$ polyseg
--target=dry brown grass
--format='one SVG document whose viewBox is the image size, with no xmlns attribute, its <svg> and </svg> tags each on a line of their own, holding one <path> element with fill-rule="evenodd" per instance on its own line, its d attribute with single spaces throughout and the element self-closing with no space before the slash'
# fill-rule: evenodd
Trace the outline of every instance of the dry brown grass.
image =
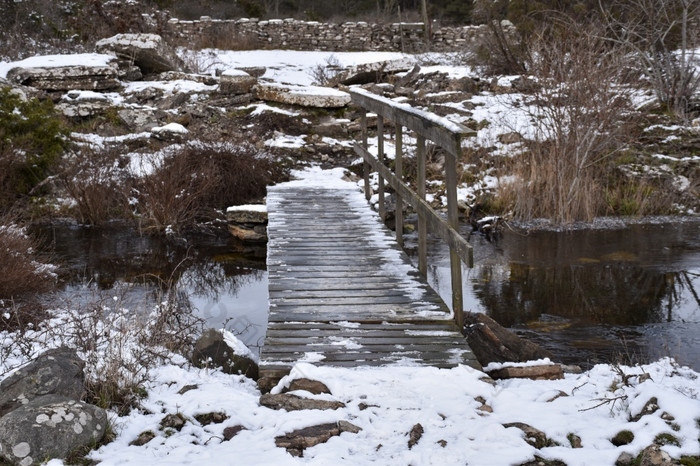
<svg viewBox="0 0 700 466">
<path fill-rule="evenodd" d="M 503 186 L 500 195 L 511 201 L 516 219 L 548 218 L 563 224 L 581 220 L 588 221 L 606 212 L 605 192 L 607 185 L 608 162 L 621 145 L 625 135 L 626 121 L 630 106 L 626 88 L 620 85 L 627 58 L 608 49 L 603 41 L 589 31 L 572 29 L 567 41 L 534 41 L 528 66 L 537 83 L 531 96 L 530 117 L 536 126 L 536 134 L 533 139 L 525 140 L 526 152 L 515 164 L 514 169 L 519 181 Z"/>
</svg>

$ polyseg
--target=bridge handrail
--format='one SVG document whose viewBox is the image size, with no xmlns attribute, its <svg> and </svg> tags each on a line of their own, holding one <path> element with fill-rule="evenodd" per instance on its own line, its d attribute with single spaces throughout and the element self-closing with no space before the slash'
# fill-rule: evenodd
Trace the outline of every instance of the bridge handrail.
<svg viewBox="0 0 700 466">
<path fill-rule="evenodd" d="M 364 184 L 365 196 L 369 200 L 371 196 L 369 180 L 370 168 L 379 174 L 379 214 L 384 219 L 386 214 L 384 203 L 384 180 L 396 191 L 396 240 L 403 247 L 403 216 L 402 207 L 404 198 L 418 214 L 418 241 L 419 271 L 427 277 L 427 224 L 450 248 L 452 306 L 456 322 L 460 328 L 464 326 L 461 264 L 463 260 L 469 267 L 473 267 L 473 251 L 471 246 L 458 232 L 459 225 L 457 201 L 457 161 L 461 154 L 461 139 L 476 134 L 473 130 L 431 113 L 419 110 L 358 88 L 354 88 L 349 91 L 353 102 L 361 110 L 362 144 L 354 144 L 354 151 L 364 159 Z M 425 200 L 426 138 L 447 151 L 445 159 L 445 176 L 448 218 L 447 223 Z M 402 146 L 403 126 L 413 131 L 417 134 L 417 163 L 418 167 L 417 194 L 403 180 L 403 150 Z M 395 174 L 384 162 L 384 118 L 394 122 L 396 130 Z M 378 154 L 376 159 L 368 150 L 367 111 L 377 114 Z"/>
</svg>

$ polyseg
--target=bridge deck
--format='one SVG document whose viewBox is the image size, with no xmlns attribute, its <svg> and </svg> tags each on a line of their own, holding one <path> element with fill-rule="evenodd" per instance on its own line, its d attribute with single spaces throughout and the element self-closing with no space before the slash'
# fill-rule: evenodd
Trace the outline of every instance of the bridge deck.
<svg viewBox="0 0 700 466">
<path fill-rule="evenodd" d="M 480 368 L 473 354 L 451 318 L 447 307 L 415 269 L 358 190 L 281 185 L 268 189 L 268 259 L 270 312 L 267 334 L 261 353 L 260 376 L 274 378 L 286 375 L 294 363 L 302 361 L 335 366 L 386 365 L 397 364 L 448 367 L 464 364 Z"/>
</svg>

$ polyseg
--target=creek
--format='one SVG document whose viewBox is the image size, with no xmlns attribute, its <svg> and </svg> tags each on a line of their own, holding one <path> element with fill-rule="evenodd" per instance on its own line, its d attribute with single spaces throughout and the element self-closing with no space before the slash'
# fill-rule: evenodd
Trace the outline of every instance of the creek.
<svg viewBox="0 0 700 466">
<path fill-rule="evenodd" d="M 537 231 L 526 235 L 507 230 L 497 242 L 489 242 L 475 233 L 470 238 L 475 254 L 475 268 L 463 270 L 465 310 L 486 313 L 505 326 L 549 349 L 558 361 L 587 367 L 600 362 L 634 362 L 671 355 L 680 363 L 700 371 L 700 220 L 683 220 L 632 225 L 625 228 L 569 231 L 565 232 Z M 98 295 L 118 298 L 123 306 L 152 306 L 158 301 L 158 290 L 175 281 L 210 327 L 227 327 L 256 352 L 263 343 L 267 321 L 268 301 L 265 247 L 250 247 L 232 239 L 203 235 L 188 239 L 188 246 L 175 245 L 155 236 L 144 235 L 123 226 L 101 228 L 55 225 L 38 229 L 53 255 L 53 262 L 61 265 L 62 298 L 74 303 L 88 301 Z M 429 242 L 429 283 L 450 303 L 449 253 L 441 243 Z"/>
<path fill-rule="evenodd" d="M 654 223 L 635 224 L 622 228 L 572 230 L 563 232 L 539 231 L 523 234 L 508 230 L 493 244 L 477 233 L 468 238 L 474 249 L 474 269 L 463 268 L 464 309 L 468 311 L 485 312 L 501 324 L 549 349 L 559 361 L 588 368 L 597 363 L 608 362 L 632 363 L 671 355 L 681 364 L 700 370 L 700 220 L 660 219 Z M 451 303 L 449 252 L 445 246 L 434 241 L 428 245 L 429 281 L 447 303 Z"/>
</svg>

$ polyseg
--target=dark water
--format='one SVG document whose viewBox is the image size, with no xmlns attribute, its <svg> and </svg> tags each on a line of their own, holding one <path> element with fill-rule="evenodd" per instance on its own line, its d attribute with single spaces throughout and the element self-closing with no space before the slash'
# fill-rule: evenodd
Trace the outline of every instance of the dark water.
<svg viewBox="0 0 700 466">
<path fill-rule="evenodd" d="M 53 255 L 52 262 L 59 265 L 62 288 L 58 298 L 77 305 L 95 300 L 113 297 L 118 299 L 122 307 L 147 310 L 153 307 L 162 296 L 162 291 L 175 284 L 188 298 L 199 316 L 204 318 L 209 326 L 218 328 L 225 327 L 234 333 L 254 351 L 262 345 L 267 324 L 268 300 L 265 247 L 245 246 L 236 240 L 203 234 L 188 238 L 187 244 L 174 245 L 160 237 L 140 234 L 135 230 L 123 227 L 96 228 L 72 226 L 53 226 L 36 229 L 36 233 L 44 240 L 48 252 Z"/>
<path fill-rule="evenodd" d="M 557 360 L 586 367 L 599 362 L 634 362 L 671 355 L 681 363 L 700 371 L 700 220 L 631 226 L 625 229 L 563 232 L 539 232 L 523 235 L 507 230 L 497 243 L 488 243 L 482 236 L 472 235 L 470 241 L 474 246 L 476 268 L 463 270 L 465 309 L 487 313 L 502 324 L 538 342 L 553 352 Z M 96 294 L 117 295 L 130 306 L 153 306 L 164 283 L 176 282 L 211 327 L 228 327 L 253 349 L 262 345 L 267 322 L 268 300 L 265 248 L 244 247 L 240 242 L 203 235 L 189 239 L 188 247 L 173 245 L 156 237 L 144 236 L 123 227 L 102 229 L 62 226 L 42 229 L 41 234 L 54 251 L 54 262 L 62 265 L 63 296 L 72 300 L 92 299 Z M 443 246 L 436 242 L 429 245 L 429 280 L 446 302 L 451 303 L 448 253 Z"/>
<path fill-rule="evenodd" d="M 553 352 L 558 360 L 588 366 L 600 362 L 636 362 L 670 355 L 681 363 L 700 371 L 700 221 L 684 221 L 630 226 L 624 229 L 557 232 L 534 232 L 526 235 L 507 230 L 501 240 L 491 244 L 479 235 L 472 235 L 470 241 L 474 246 L 476 268 L 463 270 L 465 309 L 488 314 L 500 323 L 536 341 Z M 451 302 L 448 252 L 440 245 L 431 243 L 429 279 L 447 303 Z"/>
</svg>

